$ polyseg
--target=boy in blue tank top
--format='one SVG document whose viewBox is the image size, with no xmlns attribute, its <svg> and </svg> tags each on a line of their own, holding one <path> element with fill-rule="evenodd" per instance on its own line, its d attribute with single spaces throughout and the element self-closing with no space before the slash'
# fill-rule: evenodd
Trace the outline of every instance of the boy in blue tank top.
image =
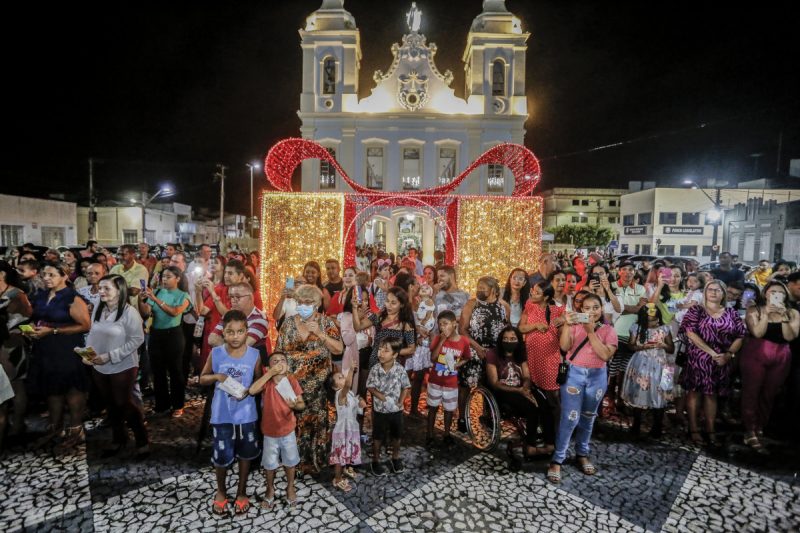
<svg viewBox="0 0 800 533">
<path fill-rule="evenodd" d="M 222 319 L 224 344 L 213 349 L 205 364 L 199 381 L 202 386 L 215 386 L 210 419 L 213 436 L 213 452 L 212 463 L 216 471 L 217 489 L 212 506 L 213 512 L 220 515 L 227 514 L 228 497 L 226 491 L 227 469 L 238 459 L 239 469 L 238 491 L 234 504 L 235 514 L 244 514 L 250 507 L 246 487 L 251 461 L 260 454 L 256 424 L 258 416 L 255 398 L 248 394 L 247 389 L 262 374 L 259 362 L 259 351 L 246 345 L 247 335 L 247 318 L 241 311 L 231 310 Z"/>
</svg>

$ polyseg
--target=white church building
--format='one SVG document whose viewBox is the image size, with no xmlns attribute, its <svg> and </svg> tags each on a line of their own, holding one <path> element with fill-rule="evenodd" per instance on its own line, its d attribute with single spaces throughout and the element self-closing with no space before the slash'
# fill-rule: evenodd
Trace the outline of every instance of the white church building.
<svg viewBox="0 0 800 533">
<path fill-rule="evenodd" d="M 359 100 L 359 72 L 362 55 L 360 33 L 354 18 L 344 7 L 344 0 L 323 0 L 321 7 L 307 18 L 305 28 L 300 30 L 303 65 L 302 91 L 300 102 L 301 136 L 327 147 L 351 179 L 377 191 L 406 191 L 429 188 L 449 182 L 485 151 L 502 142 L 523 144 L 527 114 L 525 75 L 526 42 L 530 34 L 523 31 L 520 20 L 507 10 L 504 0 L 483 0 L 482 11 L 473 20 L 462 57 L 465 74 L 465 100 L 456 96 L 452 87 L 453 76 L 451 70 L 440 71 L 435 62 L 436 48 L 419 29 L 426 19 L 415 2 L 406 15 L 408 33 L 392 47 L 393 61 L 386 71 L 376 71 L 371 95 Z M 401 253 L 412 244 L 421 249 L 424 261 L 431 262 L 434 250 L 443 248 L 442 223 L 421 210 L 407 207 L 380 211 L 359 232 L 359 243 L 384 243 L 387 251 Z M 509 195 L 514 187 L 513 178 L 502 165 L 483 165 L 461 184 L 458 193 L 474 195 Z M 327 162 L 308 160 L 302 164 L 302 191 L 348 192 L 349 188 Z"/>
</svg>

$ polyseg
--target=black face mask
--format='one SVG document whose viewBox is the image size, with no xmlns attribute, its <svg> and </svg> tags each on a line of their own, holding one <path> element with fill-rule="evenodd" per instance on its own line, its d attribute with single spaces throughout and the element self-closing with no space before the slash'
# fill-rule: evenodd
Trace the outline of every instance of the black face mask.
<svg viewBox="0 0 800 533">
<path fill-rule="evenodd" d="M 502 346 L 505 352 L 508 353 L 513 353 L 516 349 L 519 343 L 517 342 L 510 342 L 503 341 Z"/>
<path fill-rule="evenodd" d="M 476 296 L 477 300 L 482 301 L 486 301 L 488 297 L 488 295 L 486 292 L 478 291 L 477 293 L 476 291 Z"/>
</svg>

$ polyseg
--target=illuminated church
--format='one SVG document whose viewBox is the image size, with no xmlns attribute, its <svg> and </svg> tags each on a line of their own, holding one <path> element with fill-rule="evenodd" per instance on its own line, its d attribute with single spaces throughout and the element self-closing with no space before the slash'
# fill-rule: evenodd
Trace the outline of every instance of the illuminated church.
<svg viewBox="0 0 800 533">
<path fill-rule="evenodd" d="M 428 42 L 423 32 L 425 16 L 415 2 L 405 15 L 408 33 L 392 47 L 393 61 L 386 71 L 376 71 L 373 77 L 375 84 L 369 96 L 359 100 L 359 72 L 362 55 L 360 33 L 354 18 L 344 7 L 343 0 L 323 0 L 321 7 L 307 18 L 305 28 L 300 30 L 303 59 L 303 77 L 300 103 L 301 137 L 318 142 L 332 153 L 352 180 L 377 191 L 423 190 L 450 182 L 485 151 L 503 142 L 523 144 L 527 105 L 525 90 L 525 54 L 529 33 L 523 32 L 520 20 L 506 9 L 504 0 L 483 0 L 482 11 L 473 20 L 462 57 L 465 71 L 465 99 L 455 96 L 452 86 L 453 76 L 450 70 L 440 71 L 435 63 L 436 45 Z M 425 262 L 431 262 L 434 250 L 443 248 L 443 222 L 409 206 L 379 212 L 361 229 L 357 242 L 384 243 L 387 250 L 402 254 L 410 245 L 421 248 Z M 459 194 L 486 195 L 509 195 L 515 183 L 503 165 L 482 165 L 458 189 Z M 302 163 L 302 190 L 329 192 L 349 190 L 329 163 L 315 159 Z"/>
</svg>

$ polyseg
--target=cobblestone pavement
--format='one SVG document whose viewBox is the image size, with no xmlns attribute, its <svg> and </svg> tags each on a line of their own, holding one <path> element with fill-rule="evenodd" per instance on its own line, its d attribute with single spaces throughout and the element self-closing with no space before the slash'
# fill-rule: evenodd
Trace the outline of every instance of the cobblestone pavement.
<svg viewBox="0 0 800 533">
<path fill-rule="evenodd" d="M 800 489 L 796 477 L 800 460 L 796 451 L 774 442 L 772 457 L 751 456 L 732 434 L 722 455 L 713 457 L 669 435 L 657 442 L 644 439 L 632 442 L 620 419 L 604 420 L 597 426 L 592 455 L 600 473 L 592 477 L 583 476 L 574 466 L 564 466 L 565 481 L 557 487 L 545 481 L 546 460 L 511 470 L 503 444 L 491 453 L 476 451 L 464 437 L 454 448 L 432 453 L 423 448 L 424 421 L 407 417 L 407 436 L 402 452 L 408 471 L 378 479 L 360 470 L 355 490 L 347 495 L 333 488 L 327 472 L 317 480 L 308 477 L 298 482 L 299 506 L 291 511 L 282 500 L 271 512 L 253 508 L 244 516 L 214 517 L 209 510 L 215 487 L 208 442 L 197 452 L 196 436 L 203 403 L 195 397 L 181 419 L 149 419 L 154 448 L 150 459 L 138 462 L 127 458 L 101 459 L 101 451 L 110 438 L 110 429 L 92 429 L 97 421 L 89 422 L 88 443 L 72 455 L 57 456 L 53 451 L 11 447 L 0 461 L 0 531 L 226 531 L 245 530 L 298 532 L 311 531 L 376 532 L 417 531 L 435 532 L 600 531 L 693 531 L 800 531 Z M 257 471 L 251 475 L 249 487 L 252 501 L 264 494 L 263 476 Z M 286 487 L 281 473 L 277 485 L 279 498 Z M 234 493 L 235 477 L 229 476 L 230 495 Z"/>
</svg>

